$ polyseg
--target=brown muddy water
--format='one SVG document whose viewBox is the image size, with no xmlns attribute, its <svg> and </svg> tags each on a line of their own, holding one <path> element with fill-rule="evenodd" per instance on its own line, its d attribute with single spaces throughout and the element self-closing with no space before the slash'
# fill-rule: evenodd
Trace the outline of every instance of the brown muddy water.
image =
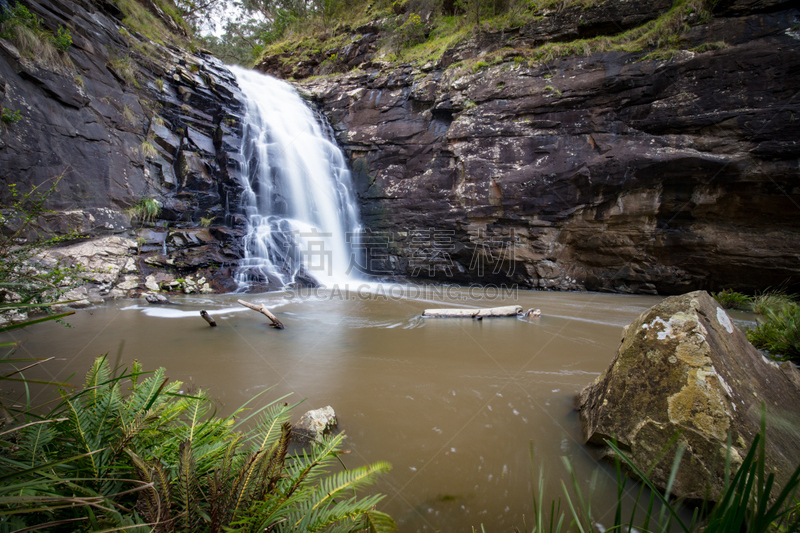
<svg viewBox="0 0 800 533">
<path fill-rule="evenodd" d="M 560 479 L 570 482 L 560 457 L 570 459 L 584 488 L 598 468 L 598 486 L 592 503 L 597 523 L 609 525 L 613 519 L 616 488 L 613 467 L 597 461 L 597 451 L 583 445 L 577 414 L 573 409 L 575 395 L 610 364 L 620 341 L 622 328 L 661 298 L 590 293 L 558 293 L 438 287 L 423 295 L 421 288 L 376 285 L 351 292 L 336 290 L 246 295 L 247 300 L 268 305 L 285 324 L 286 330 L 269 329 L 263 316 L 235 304 L 240 295 L 171 298 L 173 305 L 149 306 L 141 300 L 125 300 L 78 312 L 68 319 L 71 328 L 48 322 L 1 338 L 23 340 L 18 356 L 58 356 L 37 377 L 79 384 L 95 356 L 108 353 L 113 361 L 121 347 L 124 364 L 138 358 L 148 370 L 164 365 L 170 378 L 208 391 L 223 415 L 231 412 L 257 393 L 272 386 L 268 399 L 292 393 L 292 399 L 305 401 L 295 409 L 295 420 L 306 410 L 332 405 L 339 417 L 339 430 L 345 430 L 348 467 L 378 460 L 388 460 L 394 467 L 375 488 L 387 495 L 380 508 L 395 517 L 401 532 L 467 531 L 484 525 L 488 533 L 531 524 L 533 507 L 530 445 L 536 443 L 536 476 L 541 465 L 546 473 L 547 502 L 562 495 Z M 542 309 L 541 318 L 433 319 L 419 316 L 426 307 L 486 306 L 515 305 Z M 219 327 L 210 329 L 198 314 L 204 308 L 214 315 Z"/>
</svg>

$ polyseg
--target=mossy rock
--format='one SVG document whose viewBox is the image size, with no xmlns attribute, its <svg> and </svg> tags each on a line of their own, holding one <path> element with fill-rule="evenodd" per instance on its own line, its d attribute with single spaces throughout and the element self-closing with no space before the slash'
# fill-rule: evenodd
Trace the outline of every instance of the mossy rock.
<svg viewBox="0 0 800 533">
<path fill-rule="evenodd" d="M 673 495 L 690 499 L 716 498 L 722 489 L 729 434 L 732 442 L 731 461 L 735 470 L 760 427 L 762 404 L 766 409 L 767 431 L 767 465 L 781 483 L 800 462 L 800 448 L 796 445 L 800 430 L 800 391 L 797 368 L 790 364 L 779 365 L 768 360 L 751 345 L 722 308 L 704 290 L 668 298 L 645 312 L 624 330 L 621 345 L 611 366 L 579 395 L 578 401 L 585 441 L 601 445 L 615 438 L 643 472 L 653 468 L 650 478 L 663 490 L 668 480 L 677 443 L 681 442 L 687 447 L 673 488 Z M 659 462 L 659 457 L 677 433 L 678 439 Z"/>
</svg>

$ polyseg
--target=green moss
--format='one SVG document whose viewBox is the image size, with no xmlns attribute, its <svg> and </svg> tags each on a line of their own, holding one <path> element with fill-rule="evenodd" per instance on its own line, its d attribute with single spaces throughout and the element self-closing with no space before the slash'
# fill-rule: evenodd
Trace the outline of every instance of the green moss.
<svg viewBox="0 0 800 533">
<path fill-rule="evenodd" d="M 546 93 L 552 94 L 560 97 L 562 93 L 558 89 L 551 85 L 548 85 L 544 87 L 543 91 Z"/>
<path fill-rule="evenodd" d="M 126 84 L 139 87 L 139 84 L 137 78 L 137 70 L 134 63 L 128 55 L 124 57 L 119 57 L 111 59 L 107 64 L 107 67 L 114 71 Z"/>
<path fill-rule="evenodd" d="M 421 64 L 438 61 L 446 50 L 453 47 L 467 37 L 469 33 L 466 28 L 460 26 L 454 21 L 455 17 L 443 17 L 440 25 L 429 35 L 428 39 L 421 43 L 401 51 L 398 57 L 399 61 L 405 63 L 414 63 Z"/>
<path fill-rule="evenodd" d="M 709 51 L 724 49 L 728 46 L 724 41 L 715 41 L 717 42 L 704 43 L 696 47 L 690 50 L 697 53 L 703 53 Z"/>
<path fill-rule="evenodd" d="M 158 152 L 154 145 L 150 141 L 150 139 L 145 139 L 141 144 L 140 149 L 144 157 L 150 159 L 154 158 L 158 156 Z"/>
<path fill-rule="evenodd" d="M 160 44 L 182 40 L 181 37 L 170 31 L 160 19 L 155 16 L 136 0 L 113 0 L 114 4 L 122 11 L 125 16 L 122 22 L 127 27 L 153 41 Z M 181 16 L 174 4 L 166 0 L 153 0 L 154 4 L 167 16 L 171 18 L 178 28 L 182 28 L 187 35 L 191 35 L 191 29 Z"/>
</svg>

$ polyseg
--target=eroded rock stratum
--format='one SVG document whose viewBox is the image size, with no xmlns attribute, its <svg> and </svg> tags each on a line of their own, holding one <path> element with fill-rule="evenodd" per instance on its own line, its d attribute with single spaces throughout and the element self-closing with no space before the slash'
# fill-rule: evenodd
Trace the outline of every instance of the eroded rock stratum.
<svg viewBox="0 0 800 533">
<path fill-rule="evenodd" d="M 767 430 L 766 460 L 769 471 L 775 473 L 778 482 L 784 482 L 800 462 L 800 448 L 796 445 L 800 434 L 800 374 L 791 362 L 779 365 L 766 359 L 751 345 L 722 308 L 704 290 L 668 298 L 645 312 L 624 330 L 622 343 L 611 366 L 579 395 L 578 401 L 585 440 L 605 447 L 605 440 L 616 440 L 643 471 L 653 467 L 651 479 L 662 488 L 666 486 L 676 449 L 675 443 L 667 450 L 668 442 L 677 434 L 686 449 L 673 490 L 675 495 L 695 499 L 716 498 L 722 487 L 729 434 L 732 443 L 731 460 L 734 469 L 740 464 L 760 426 L 762 407 L 766 410 Z M 655 463 L 665 449 L 664 459 Z"/>
<path fill-rule="evenodd" d="M 571 8 L 512 31 L 478 35 L 446 53 L 436 64 L 396 66 L 378 62 L 360 44 L 337 52 L 360 70 L 300 82 L 326 112 L 351 160 L 366 227 L 385 236 L 385 246 L 372 267 L 384 275 L 427 277 L 460 282 L 508 282 L 525 287 L 678 294 L 691 290 L 730 287 L 751 291 L 798 280 L 800 239 L 800 186 L 798 179 L 800 116 L 800 40 L 796 29 L 799 13 L 790 2 L 717 2 L 712 20 L 691 27 L 669 60 L 646 58 L 646 52 L 612 51 L 532 63 L 520 55 L 523 47 L 618 31 L 654 18 L 671 7 L 669 2 L 636 3 L 607 0 L 591 9 Z M 299 77 L 319 73 L 313 65 L 285 63 L 280 69 L 269 57 L 259 68 L 275 74 Z M 378 42 L 366 26 L 358 43 Z M 495 51 L 488 63 L 480 64 L 481 54 Z M 722 48 L 709 51 L 711 41 Z"/>
</svg>

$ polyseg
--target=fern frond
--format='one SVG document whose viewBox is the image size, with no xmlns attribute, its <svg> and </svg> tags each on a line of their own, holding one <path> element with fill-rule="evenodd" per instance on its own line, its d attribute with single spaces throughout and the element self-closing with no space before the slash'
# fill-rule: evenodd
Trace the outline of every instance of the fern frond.
<svg viewBox="0 0 800 533">
<path fill-rule="evenodd" d="M 111 376 L 111 371 L 107 361 L 107 357 L 105 355 L 95 359 L 94 363 L 87 373 L 85 384 L 85 390 L 89 391 L 89 396 L 92 397 L 96 400 L 101 392 L 100 388 L 103 384 L 108 382 Z"/>
<path fill-rule="evenodd" d="M 288 448 L 291 438 L 291 424 L 287 422 L 282 425 L 282 432 L 281 437 L 273 450 L 270 454 L 265 474 L 268 479 L 264 489 L 265 493 L 258 496 L 258 499 L 263 499 L 265 495 L 274 492 L 283 476 Z"/>
<path fill-rule="evenodd" d="M 21 429 L 19 440 L 17 444 L 20 448 L 26 452 L 30 459 L 30 466 L 33 467 L 40 460 L 45 460 L 45 450 L 55 437 L 56 433 L 50 424 L 38 424 Z"/>
<path fill-rule="evenodd" d="M 357 490 L 374 482 L 378 475 L 388 472 L 391 468 L 390 464 L 386 462 L 377 462 L 370 465 L 361 467 L 354 469 L 341 472 L 323 479 L 316 490 L 312 499 L 316 501 L 312 509 L 324 506 L 327 502 L 332 501 L 344 491 Z"/>
<path fill-rule="evenodd" d="M 287 473 L 291 481 L 291 484 L 287 491 L 286 496 L 289 496 L 297 490 L 304 486 L 309 484 L 326 473 L 326 466 L 333 461 L 344 437 L 343 433 L 335 436 L 324 438 L 322 444 L 315 445 L 310 454 L 308 454 L 304 451 L 299 455 L 292 457 L 290 462 L 287 458 Z"/>
<path fill-rule="evenodd" d="M 238 522 L 233 522 L 233 525 L 247 525 L 252 526 L 245 530 L 270 532 L 276 530 L 281 526 L 289 523 L 293 512 L 306 500 L 307 494 L 300 492 L 286 498 L 281 496 L 272 494 L 267 496 L 263 501 L 255 501 L 248 511 L 247 516 Z"/>
<path fill-rule="evenodd" d="M 164 368 L 159 368 L 154 374 L 139 384 L 134 382 L 131 388 L 131 392 L 126 401 L 126 415 L 132 416 L 139 412 L 145 411 L 149 410 L 156 401 L 167 383 L 168 378 L 163 377 L 165 372 Z"/>
<path fill-rule="evenodd" d="M 280 404 L 271 407 L 266 410 L 254 434 L 256 438 L 256 451 L 261 451 L 272 446 L 278 440 L 281 433 L 281 428 L 284 423 L 288 422 L 290 414 L 290 407 L 287 405 Z"/>
<path fill-rule="evenodd" d="M 73 431 L 73 436 L 77 441 L 82 449 L 86 451 L 91 462 L 94 477 L 99 477 L 97 465 L 95 457 L 97 450 L 94 450 L 90 445 L 87 437 L 90 429 L 82 406 L 66 398 L 63 398 L 67 407 L 67 412 L 70 423 L 70 427 Z"/>
<path fill-rule="evenodd" d="M 242 435 L 237 433 L 226 447 L 225 453 L 219 461 L 219 467 L 208 475 L 208 491 L 207 499 L 209 506 L 210 523 L 209 528 L 209 533 L 217 533 L 222 530 L 223 525 L 228 524 L 231 516 L 234 493 L 233 486 L 233 476 L 234 466 L 238 459 L 237 452 Z"/>
<path fill-rule="evenodd" d="M 264 480 L 259 480 L 258 473 L 263 462 L 266 454 L 262 452 L 257 452 L 249 455 L 247 460 L 241 468 L 235 479 L 232 488 L 232 494 L 235 496 L 230 500 L 234 504 L 231 518 L 235 521 L 239 512 L 248 508 L 253 490 L 253 485 Z"/>
<path fill-rule="evenodd" d="M 136 454 L 130 450 L 126 450 L 134 465 L 138 478 L 142 481 L 151 484 L 150 488 L 142 492 L 136 507 L 142 517 L 148 522 L 156 524 L 161 523 L 162 507 L 162 500 L 155 485 L 151 470 L 147 464 Z"/>
<path fill-rule="evenodd" d="M 344 522 L 348 523 L 347 531 L 353 530 L 356 522 L 367 512 L 373 509 L 384 497 L 383 495 L 373 495 L 361 499 L 354 497 L 336 503 L 329 501 L 321 507 L 314 506 L 310 509 L 305 507 L 300 509 L 295 517 L 294 529 L 298 531 L 310 532 L 323 531 L 338 523 Z"/>
<path fill-rule="evenodd" d="M 159 417 L 158 413 L 152 410 L 138 413 L 128 425 L 123 420 L 121 430 L 121 437 L 115 448 L 116 453 L 125 448 L 145 430 L 151 427 L 154 423 L 158 422 Z"/>
<path fill-rule="evenodd" d="M 181 513 L 178 517 L 181 531 L 189 533 L 195 531 L 199 517 L 197 504 L 198 488 L 198 480 L 196 475 L 194 454 L 190 443 L 186 441 L 180 445 L 179 455 L 179 459 L 176 489 L 179 507 L 181 508 Z"/>
<path fill-rule="evenodd" d="M 91 427 L 91 432 L 88 436 L 91 443 L 96 447 L 100 443 L 111 441 L 111 435 L 116 432 L 117 433 L 121 403 L 118 387 L 118 382 L 114 382 L 107 387 L 103 387 L 102 391 L 98 390 L 92 395 L 93 401 L 84 403 L 86 410 L 91 416 L 89 423 Z"/>
<path fill-rule="evenodd" d="M 364 522 L 365 528 L 370 533 L 392 533 L 398 530 L 396 523 L 388 514 L 375 510 L 370 510 L 364 513 Z"/>
</svg>

